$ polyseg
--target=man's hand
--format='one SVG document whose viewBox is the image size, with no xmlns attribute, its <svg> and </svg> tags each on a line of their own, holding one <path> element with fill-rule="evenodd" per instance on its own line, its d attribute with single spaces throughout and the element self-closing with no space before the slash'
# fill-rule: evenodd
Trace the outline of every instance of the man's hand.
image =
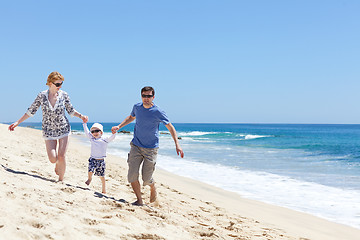
<svg viewBox="0 0 360 240">
<path fill-rule="evenodd" d="M 180 149 L 182 148 L 178 146 L 176 147 L 177 155 L 179 155 L 182 159 L 184 157 L 184 153 L 182 149 Z"/>
</svg>

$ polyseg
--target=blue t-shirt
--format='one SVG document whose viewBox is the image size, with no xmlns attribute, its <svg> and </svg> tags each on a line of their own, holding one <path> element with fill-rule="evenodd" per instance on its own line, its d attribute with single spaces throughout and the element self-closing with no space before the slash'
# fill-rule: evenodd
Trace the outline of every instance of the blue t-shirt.
<svg viewBox="0 0 360 240">
<path fill-rule="evenodd" d="M 166 115 L 167 114 L 154 104 L 151 108 L 144 108 L 142 103 L 136 103 L 133 107 L 131 114 L 132 117 L 136 117 L 136 121 L 134 131 L 134 137 L 132 141 L 134 145 L 145 148 L 159 148 L 159 125 L 161 121 L 165 126 L 171 122 Z"/>
</svg>

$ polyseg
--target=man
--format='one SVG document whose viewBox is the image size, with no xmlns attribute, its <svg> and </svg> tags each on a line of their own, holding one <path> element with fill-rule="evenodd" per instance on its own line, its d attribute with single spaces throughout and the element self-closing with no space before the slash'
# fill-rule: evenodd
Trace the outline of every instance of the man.
<svg viewBox="0 0 360 240">
<path fill-rule="evenodd" d="M 120 129 L 136 119 L 134 130 L 134 136 L 130 144 L 131 146 L 130 152 L 128 158 L 128 163 L 129 167 L 128 174 L 128 181 L 129 181 L 138 200 L 132 204 L 142 206 L 143 202 L 141 195 L 141 188 L 139 180 L 138 181 L 140 165 L 143 164 L 142 169 L 142 173 L 143 185 L 150 185 L 150 203 L 155 202 L 157 195 L 155 184 L 153 177 L 159 145 L 159 125 L 161 121 L 169 131 L 175 143 L 176 151 L 183 159 L 184 153 L 180 146 L 175 128 L 170 122 L 164 111 L 163 111 L 153 103 L 155 96 L 155 90 L 151 87 L 143 87 L 141 93 L 142 103 L 138 103 L 134 105 L 131 114 L 121 123 L 117 126 L 112 127 L 112 133 L 116 133 Z"/>
</svg>

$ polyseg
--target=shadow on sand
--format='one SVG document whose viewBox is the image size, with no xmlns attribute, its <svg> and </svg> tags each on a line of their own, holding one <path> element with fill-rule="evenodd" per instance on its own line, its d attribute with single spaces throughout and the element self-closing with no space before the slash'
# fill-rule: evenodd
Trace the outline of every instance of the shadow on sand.
<svg viewBox="0 0 360 240">
<path fill-rule="evenodd" d="M 28 173 L 27 172 L 14 170 L 5 166 L 2 163 L 1 165 L 5 171 L 6 169 L 6 171 L 14 174 L 25 175 L 35 178 L 45 181 L 51 182 L 53 183 L 57 183 L 58 181 L 34 174 Z M 94 192 L 94 196 L 100 198 L 104 198 L 108 199 L 121 203 L 128 203 L 126 200 L 122 199 L 115 199 L 114 197 L 110 197 L 98 192 Z M 66 186 L 79 189 L 86 191 L 92 191 L 88 188 L 83 187 L 79 186 L 76 186 L 66 183 L 65 182 L 65 186 Z"/>
</svg>

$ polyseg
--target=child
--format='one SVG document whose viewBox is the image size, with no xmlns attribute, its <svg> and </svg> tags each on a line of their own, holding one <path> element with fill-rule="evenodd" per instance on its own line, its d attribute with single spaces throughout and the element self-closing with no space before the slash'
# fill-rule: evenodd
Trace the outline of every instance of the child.
<svg viewBox="0 0 360 240">
<path fill-rule="evenodd" d="M 108 143 L 115 139 L 116 134 L 112 134 L 112 136 L 105 138 L 102 137 L 103 133 L 103 126 L 98 123 L 94 123 L 90 129 L 90 133 L 87 125 L 87 121 L 83 121 L 83 126 L 86 136 L 90 139 L 91 145 L 91 156 L 89 159 L 88 175 L 88 179 L 85 183 L 88 185 L 90 184 L 92 179 L 92 175 L 95 173 L 96 176 L 100 176 L 102 183 L 102 193 L 106 194 L 105 181 L 105 169 L 106 167 L 104 158 L 106 157 L 106 151 Z"/>
</svg>

